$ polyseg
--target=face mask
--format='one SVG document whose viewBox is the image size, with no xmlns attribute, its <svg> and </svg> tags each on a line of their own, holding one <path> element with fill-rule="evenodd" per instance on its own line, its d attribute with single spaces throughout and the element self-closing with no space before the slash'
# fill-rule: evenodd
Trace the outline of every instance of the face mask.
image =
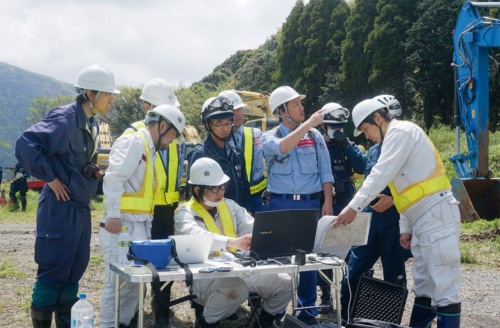
<svg viewBox="0 0 500 328">
<path fill-rule="evenodd" d="M 331 139 L 335 138 L 333 137 L 334 133 L 337 130 L 332 129 L 328 129 L 327 132 L 327 136 Z M 343 131 L 343 129 L 338 129 L 341 131 Z"/>
<path fill-rule="evenodd" d="M 209 201 L 204 195 L 203 197 L 203 201 L 205 205 L 212 207 L 217 207 L 221 202 L 222 201 L 215 202 Z"/>
</svg>

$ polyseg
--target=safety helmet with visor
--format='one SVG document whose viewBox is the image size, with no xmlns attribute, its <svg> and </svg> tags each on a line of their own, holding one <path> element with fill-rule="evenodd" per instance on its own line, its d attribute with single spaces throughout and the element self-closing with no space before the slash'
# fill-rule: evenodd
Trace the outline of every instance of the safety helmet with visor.
<svg viewBox="0 0 500 328">
<path fill-rule="evenodd" d="M 140 95 L 140 99 L 153 105 L 158 106 L 164 104 L 172 105 L 177 107 L 176 102 L 177 99 L 175 95 L 173 87 L 169 83 L 163 79 L 159 78 L 155 78 L 155 79 L 148 81 L 144 86 Z"/>
<path fill-rule="evenodd" d="M 387 106 L 388 108 L 389 113 L 393 118 L 396 117 L 400 116 L 402 112 L 402 107 L 398 100 L 392 95 L 380 95 L 373 98 L 374 99 Z"/>
<path fill-rule="evenodd" d="M 352 114 L 353 123 L 355 128 L 354 133 L 353 131 L 354 136 L 358 136 L 362 133 L 360 129 L 361 124 L 372 114 L 378 110 L 383 109 L 388 110 L 387 106 L 378 101 L 374 99 L 366 99 L 357 104 L 353 109 Z"/>
<path fill-rule="evenodd" d="M 234 110 L 246 107 L 247 105 L 243 102 L 241 98 L 235 90 L 227 90 L 220 93 L 219 96 L 223 96 L 229 98 L 233 103 L 233 108 Z"/>
<path fill-rule="evenodd" d="M 92 90 L 100 92 L 106 92 L 114 94 L 120 94 L 120 91 L 115 88 L 115 81 L 113 73 L 109 70 L 99 65 L 91 65 L 82 69 L 79 74 L 75 87 L 76 91 L 80 94 L 84 94 L 86 90 Z"/>
<path fill-rule="evenodd" d="M 186 123 L 185 118 L 181 111 L 176 107 L 172 105 L 164 104 L 156 107 L 148 111 L 146 115 L 145 122 L 147 125 L 151 122 L 161 122 L 162 119 L 166 120 L 168 124 L 176 130 L 177 134 L 176 138 L 173 140 L 178 144 L 182 144 L 184 140 L 182 133 Z"/>
<path fill-rule="evenodd" d="M 298 98 L 302 100 L 307 96 L 300 94 L 292 88 L 288 86 L 281 86 L 276 89 L 271 93 L 269 101 L 270 105 L 272 111 L 275 116 L 280 117 L 278 108 L 282 105 L 294 99 Z M 287 111 L 286 104 L 285 106 L 285 111 Z"/>
<path fill-rule="evenodd" d="M 334 102 L 325 104 L 322 108 L 324 115 L 324 119 L 323 124 L 335 127 L 336 128 L 343 128 L 347 123 L 347 119 L 350 115 L 350 111 L 339 104 Z"/>
<path fill-rule="evenodd" d="M 203 123 L 205 123 L 210 120 L 215 119 L 222 119 L 233 118 L 234 114 L 233 109 L 233 104 L 232 100 L 227 97 L 223 96 L 216 97 L 212 97 L 206 100 L 202 107 L 201 115 L 201 119 Z"/>
</svg>

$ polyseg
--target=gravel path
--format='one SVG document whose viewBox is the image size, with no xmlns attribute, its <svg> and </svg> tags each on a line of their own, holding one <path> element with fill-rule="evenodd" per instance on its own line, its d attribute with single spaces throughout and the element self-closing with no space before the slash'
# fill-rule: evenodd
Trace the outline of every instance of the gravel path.
<svg viewBox="0 0 500 328">
<path fill-rule="evenodd" d="M 6 223 L 0 225 L 0 285 L 0 327 L 24 328 L 30 327 L 29 304 L 31 297 L 31 288 L 35 280 L 36 266 L 33 259 L 34 235 L 34 225 Z M 477 268 L 469 266 L 462 268 L 462 289 L 463 293 L 462 312 L 462 327 L 482 328 L 500 327 L 500 269 Z M 80 284 L 80 290 L 88 294 L 89 300 L 94 307 L 95 311 L 96 322 L 99 323 L 99 313 L 103 276 L 103 266 L 100 256 L 98 241 L 97 224 L 94 225 L 91 248 L 93 257 L 90 266 Z M 194 312 L 186 302 L 173 308 L 174 314 L 173 327 L 194 327 Z M 240 319 L 232 322 L 227 322 L 221 327 L 237 327 L 245 324 L 248 313 L 248 308 L 245 304 L 238 312 Z M 402 324 L 407 324 L 413 302 L 413 295 L 410 291 L 407 302 Z M 174 298 L 184 294 L 186 290 L 181 283 L 175 283 L 173 288 Z M 148 293 L 146 304 L 146 327 L 150 327 L 151 319 Z M 411 259 L 407 265 L 408 279 L 408 285 L 412 286 L 412 280 L 410 271 Z M 321 322 L 331 322 L 332 315 L 324 315 L 319 317 Z M 377 264 L 375 268 L 376 277 L 382 272 L 381 266 Z"/>
</svg>

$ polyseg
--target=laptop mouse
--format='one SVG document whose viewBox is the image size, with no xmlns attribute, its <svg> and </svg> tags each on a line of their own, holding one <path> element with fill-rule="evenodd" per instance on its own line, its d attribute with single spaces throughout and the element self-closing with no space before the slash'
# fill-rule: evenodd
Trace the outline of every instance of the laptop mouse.
<svg viewBox="0 0 500 328">
<path fill-rule="evenodd" d="M 231 253 L 226 251 L 224 251 L 220 253 L 220 259 L 225 262 L 226 261 L 234 261 L 236 257 Z"/>
</svg>

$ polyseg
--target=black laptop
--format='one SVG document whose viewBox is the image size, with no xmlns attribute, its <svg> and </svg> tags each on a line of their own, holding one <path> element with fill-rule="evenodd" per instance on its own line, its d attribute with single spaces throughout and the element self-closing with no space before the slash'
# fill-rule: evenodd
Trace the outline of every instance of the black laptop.
<svg viewBox="0 0 500 328">
<path fill-rule="evenodd" d="M 284 210 L 260 212 L 254 214 L 254 222 L 251 247 L 251 256 L 255 258 L 262 259 L 291 256 L 296 254 L 298 249 L 304 250 L 306 254 L 313 251 L 319 211 L 318 210 L 304 209 L 294 209 L 292 210 Z"/>
</svg>

